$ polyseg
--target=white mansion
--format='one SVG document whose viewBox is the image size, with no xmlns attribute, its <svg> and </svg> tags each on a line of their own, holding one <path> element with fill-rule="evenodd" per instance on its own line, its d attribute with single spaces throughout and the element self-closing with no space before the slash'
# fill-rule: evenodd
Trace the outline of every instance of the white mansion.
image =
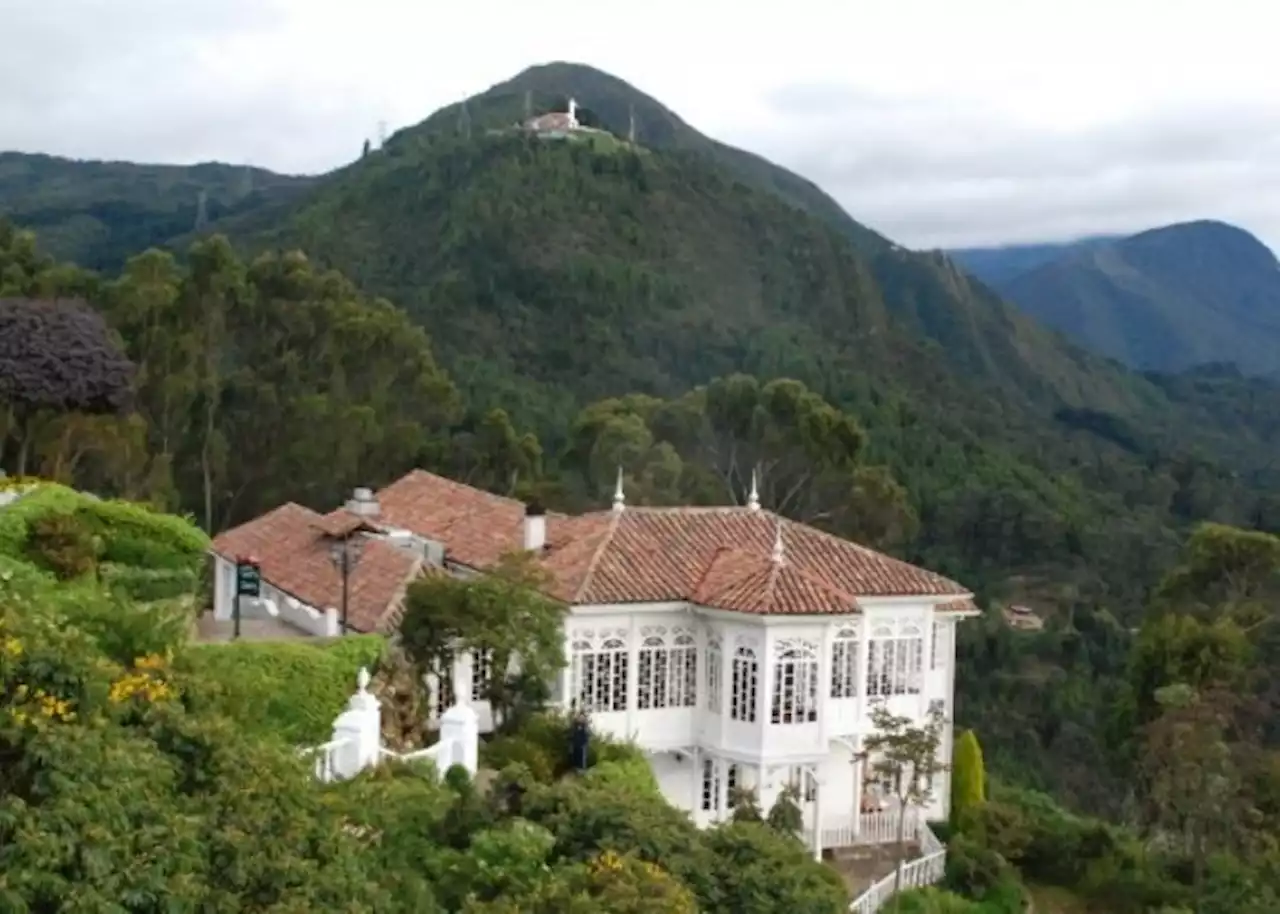
<svg viewBox="0 0 1280 914">
<path fill-rule="evenodd" d="M 343 508 L 324 516 L 290 503 L 216 538 L 215 615 L 230 618 L 237 556 L 251 555 L 261 564 L 264 593 L 282 623 L 300 634 L 337 634 L 343 582 L 331 557 L 357 540 L 361 555 L 347 579 L 348 628 L 359 631 L 394 630 L 406 584 L 432 566 L 463 575 L 483 572 L 511 549 L 533 550 L 549 575 L 551 595 L 566 602 L 565 647 L 569 661 L 555 689 L 556 702 L 588 712 L 596 729 L 632 739 L 647 752 L 665 796 L 704 824 L 728 817 L 733 786 L 755 789 L 766 809 L 783 786 L 796 784 L 815 851 L 873 840 L 867 830 L 884 830 L 886 793 L 871 781 L 862 746 L 873 704 L 884 700 L 893 712 L 922 720 L 936 707 L 949 719 L 953 708 L 956 622 L 976 612 L 966 589 L 942 577 L 761 509 L 753 496 L 743 508 L 651 508 L 626 506 L 620 484 L 612 510 L 573 516 L 552 514 L 418 470 L 373 494 L 363 489 Z M 487 668 L 464 656 L 455 666 L 451 683 L 437 684 L 439 708 L 470 697 L 484 727 L 489 711 L 478 698 Z M 942 773 L 929 817 L 945 817 L 950 787 Z M 949 758 L 952 739 L 948 725 L 942 750 Z"/>
</svg>

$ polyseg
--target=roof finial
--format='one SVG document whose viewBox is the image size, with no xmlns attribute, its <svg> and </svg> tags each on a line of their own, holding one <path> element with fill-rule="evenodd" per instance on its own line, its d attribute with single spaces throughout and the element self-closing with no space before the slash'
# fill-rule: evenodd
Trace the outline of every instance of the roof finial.
<svg viewBox="0 0 1280 914">
<path fill-rule="evenodd" d="M 361 667 L 357 676 L 357 681 L 358 693 L 362 694 L 367 692 L 371 679 L 369 672 L 367 667 Z"/>
<path fill-rule="evenodd" d="M 773 547 L 771 559 L 774 563 L 780 565 L 784 563 L 785 559 L 782 532 L 782 525 L 781 518 L 779 518 L 776 527 L 775 541 Z"/>
<path fill-rule="evenodd" d="M 753 468 L 751 479 L 751 487 L 748 499 L 747 506 L 748 510 L 753 511 L 759 511 L 760 505 L 758 487 L 757 470 Z"/>
<path fill-rule="evenodd" d="M 620 464 L 618 468 L 616 487 L 613 498 L 613 510 L 617 512 L 624 510 L 625 504 L 625 497 L 623 485 L 624 480 L 623 469 Z"/>
</svg>

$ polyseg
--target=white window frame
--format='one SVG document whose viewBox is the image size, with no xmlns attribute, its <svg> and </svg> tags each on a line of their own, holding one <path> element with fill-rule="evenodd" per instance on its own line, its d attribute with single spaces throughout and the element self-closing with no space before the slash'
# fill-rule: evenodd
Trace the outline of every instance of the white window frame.
<svg viewBox="0 0 1280 914">
<path fill-rule="evenodd" d="M 869 639 L 866 678 L 866 697 L 884 698 L 920 694 L 923 682 L 924 662 L 924 635 L 920 626 L 912 622 L 904 622 L 894 626 L 883 623 L 874 628 Z"/>
<path fill-rule="evenodd" d="M 846 626 L 838 631 L 832 643 L 832 654 L 830 695 L 831 699 L 850 699 L 858 697 L 860 685 L 860 634 L 856 628 Z"/>
<path fill-rule="evenodd" d="M 786 639 L 777 642 L 774 647 L 772 693 L 770 704 L 770 722 L 776 725 L 791 725 L 817 722 L 819 697 L 818 678 L 819 674 L 818 649 L 813 642 L 797 639 Z"/>
<path fill-rule="evenodd" d="M 710 635 L 707 642 L 706 685 L 707 709 L 712 712 L 718 714 L 722 712 L 723 690 L 723 659 L 722 640 L 719 635 Z"/>
<path fill-rule="evenodd" d="M 609 713 L 627 710 L 627 700 L 629 669 L 628 644 L 624 633 L 606 633 L 596 638 L 586 633 L 576 636 L 572 642 L 571 692 L 577 709 L 589 713 Z"/>
<path fill-rule="evenodd" d="M 730 697 L 730 719 L 748 723 L 755 723 L 758 715 L 759 683 L 760 664 L 755 648 L 740 639 L 736 647 L 732 663 L 732 689 Z"/>
</svg>

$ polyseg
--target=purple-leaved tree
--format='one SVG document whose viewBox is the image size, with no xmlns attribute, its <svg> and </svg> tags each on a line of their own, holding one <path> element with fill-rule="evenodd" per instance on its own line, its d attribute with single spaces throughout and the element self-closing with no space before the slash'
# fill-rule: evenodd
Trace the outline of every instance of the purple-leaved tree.
<svg viewBox="0 0 1280 914">
<path fill-rule="evenodd" d="M 11 298 L 0 300 L 0 408 L 7 417 L 0 440 L 0 467 L 9 463 L 19 476 L 25 473 L 36 419 L 43 413 L 116 413 L 128 407 L 135 367 L 124 354 L 107 324 L 98 313 L 80 300 L 39 300 Z M 7 444 L 12 439 L 16 445 L 15 457 L 9 460 Z"/>
</svg>

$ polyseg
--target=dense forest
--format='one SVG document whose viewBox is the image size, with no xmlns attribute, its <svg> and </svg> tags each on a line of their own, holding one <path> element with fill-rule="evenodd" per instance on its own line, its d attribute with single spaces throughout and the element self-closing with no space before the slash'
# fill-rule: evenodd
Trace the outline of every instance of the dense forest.
<svg viewBox="0 0 1280 914">
<path fill-rule="evenodd" d="M 1006 784 L 1045 791 L 1072 809 L 1121 823 L 1146 839 L 1184 833 L 1189 884 L 1202 894 L 1211 856 L 1228 851 L 1260 872 L 1276 862 L 1264 835 L 1277 824 L 1275 672 L 1280 656 L 1269 600 L 1280 568 L 1280 481 L 1271 455 L 1280 427 L 1280 400 L 1271 384 L 1215 367 L 1184 375 L 1139 375 L 1080 349 L 1030 320 L 941 255 L 904 251 L 857 224 L 814 186 L 760 159 L 702 137 L 656 102 L 600 72 L 562 65 L 534 69 L 400 133 L 345 168 L 272 199 L 210 210 L 207 221 L 133 219 L 77 263 L 43 254 L 40 234 L 0 221 L 0 301 L 58 300 L 44 311 L 2 308 L 0 467 L 187 514 L 212 533 L 289 500 L 328 510 L 356 485 L 381 485 L 414 465 L 569 511 L 603 503 L 621 465 L 630 501 L 653 504 L 738 502 L 756 469 L 767 506 L 944 572 L 974 587 L 989 617 L 966 626 L 956 717 L 982 734 L 989 770 Z M 1236 838 L 1208 832 L 1204 813 L 1155 796 L 1208 770 L 1150 769 L 1152 758 L 1184 758 L 1188 734 L 1216 748 L 1214 777 L 1228 778 Z M 607 131 L 581 141 L 549 142 L 509 129 L 526 109 L 559 105 L 573 93 Z M 1044 633 L 1011 632 L 998 610 L 1027 602 L 1049 619 Z M 55 384 L 8 367 L 39 363 L 63 380 Z M 41 213 L 43 189 L 32 183 L 25 206 Z M 83 300 L 101 327 L 75 316 Z"/>
</svg>

